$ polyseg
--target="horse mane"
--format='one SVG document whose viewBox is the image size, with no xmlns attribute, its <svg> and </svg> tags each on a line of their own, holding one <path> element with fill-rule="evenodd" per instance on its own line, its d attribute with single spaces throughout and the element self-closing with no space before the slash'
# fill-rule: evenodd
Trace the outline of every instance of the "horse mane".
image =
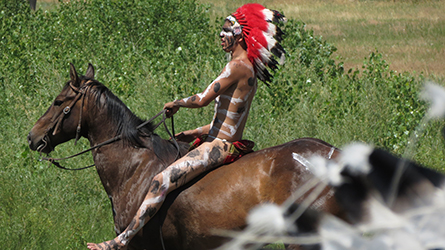
<svg viewBox="0 0 445 250">
<path fill-rule="evenodd" d="M 96 106 L 100 108 L 101 106 L 107 109 L 107 116 L 110 117 L 111 121 L 116 127 L 115 136 L 122 135 L 121 139 L 123 143 L 129 146 L 134 146 L 144 148 L 151 148 L 157 157 L 163 161 L 164 165 L 172 160 L 172 156 L 176 154 L 178 149 L 175 146 L 171 141 L 165 140 L 155 133 L 154 132 L 154 126 L 152 122 L 150 122 L 138 129 L 136 128 L 146 121 L 137 116 L 116 96 L 103 84 L 97 80 L 88 78 L 84 76 L 80 76 L 80 81 L 90 81 L 90 91 L 91 95 L 95 100 Z M 190 148 L 188 143 L 179 142 L 179 150 L 182 156 Z M 143 137 L 150 138 L 150 143 L 144 142 Z M 68 81 L 65 88 L 69 87 L 70 81 Z M 101 97 L 103 97 L 105 101 L 101 103 Z"/>
<path fill-rule="evenodd" d="M 111 121 L 116 127 L 115 136 L 122 135 L 122 141 L 132 146 L 143 147 L 147 146 L 141 138 L 144 137 L 148 137 L 154 134 L 154 127 L 151 122 L 139 129 L 136 128 L 145 121 L 137 116 L 116 96 L 104 85 L 100 82 L 94 79 L 90 79 L 80 75 L 80 81 L 90 81 L 90 91 L 95 100 L 97 108 L 102 106 L 107 109 L 107 114 Z M 101 97 L 105 98 L 105 102 L 101 103 Z M 68 81 L 67 85 L 69 85 Z"/>
</svg>

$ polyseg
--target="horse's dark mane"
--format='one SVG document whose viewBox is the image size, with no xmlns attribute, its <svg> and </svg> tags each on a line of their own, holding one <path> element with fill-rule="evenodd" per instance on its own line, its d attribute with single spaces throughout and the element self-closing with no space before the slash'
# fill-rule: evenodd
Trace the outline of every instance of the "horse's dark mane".
<svg viewBox="0 0 445 250">
<path fill-rule="evenodd" d="M 85 82 L 89 81 L 91 95 L 94 99 L 96 107 L 103 107 L 107 109 L 107 116 L 111 118 L 110 122 L 116 126 L 115 134 L 113 136 L 121 135 L 123 143 L 131 146 L 151 148 L 158 158 L 165 162 L 173 161 L 172 157 L 177 154 L 177 148 L 170 141 L 162 139 L 161 137 L 154 133 L 154 126 L 151 122 L 139 129 L 136 128 L 144 122 L 146 122 L 137 116 L 116 96 L 104 85 L 95 79 L 90 79 L 80 75 L 80 82 Z M 189 144 L 180 142 L 179 145 L 181 154 L 183 154 L 187 151 Z M 148 143 L 142 139 L 150 137 Z M 69 87 L 71 81 L 68 81 L 65 88 Z"/>
<path fill-rule="evenodd" d="M 95 79 L 89 79 L 82 76 L 81 81 L 90 80 L 90 91 L 95 100 L 98 107 L 102 105 L 107 109 L 108 117 L 110 117 L 112 122 L 116 127 L 115 136 L 122 135 L 122 141 L 131 145 L 142 147 L 147 147 L 141 139 L 141 137 L 152 136 L 154 128 L 153 123 L 149 123 L 138 130 L 137 127 L 145 121 L 137 116 L 116 96 L 104 85 Z M 105 99 L 105 103 L 101 103 L 101 99 L 102 95 Z"/>
</svg>

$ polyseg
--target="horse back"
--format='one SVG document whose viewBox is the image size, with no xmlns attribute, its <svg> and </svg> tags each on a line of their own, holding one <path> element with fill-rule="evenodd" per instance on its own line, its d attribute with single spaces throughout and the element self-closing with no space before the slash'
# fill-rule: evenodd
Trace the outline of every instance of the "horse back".
<svg viewBox="0 0 445 250">
<path fill-rule="evenodd" d="M 249 211 L 258 204 L 265 203 L 272 203 L 281 204 L 288 198 L 307 180 L 313 176 L 302 159 L 308 159 L 315 154 L 331 159 L 337 157 L 339 150 L 324 141 L 312 138 L 302 138 L 280 145 L 256 151 L 244 156 L 234 163 L 222 166 L 196 179 L 176 196 L 166 215 L 163 229 L 164 240 L 168 249 L 214 249 L 228 239 L 212 235 L 212 229 L 241 230 L 246 226 L 245 219 Z M 329 188 L 326 188 L 312 205 L 313 208 L 335 214 L 340 212 Z"/>
</svg>

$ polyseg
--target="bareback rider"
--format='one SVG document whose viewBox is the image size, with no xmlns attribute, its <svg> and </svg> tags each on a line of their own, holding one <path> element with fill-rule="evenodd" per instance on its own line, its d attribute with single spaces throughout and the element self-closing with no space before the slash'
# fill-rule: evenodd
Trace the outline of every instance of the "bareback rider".
<svg viewBox="0 0 445 250">
<path fill-rule="evenodd" d="M 270 81 L 272 77 L 265 66 L 275 69 L 278 63 L 274 58 L 274 54 L 284 63 L 284 51 L 280 44 L 282 31 L 271 22 L 285 21 L 284 16 L 278 12 L 267 9 L 259 4 L 246 4 L 226 18 L 220 34 L 223 50 L 231 54 L 231 60 L 224 68 L 219 76 L 201 93 L 165 104 L 166 114 L 170 117 L 176 113 L 180 107 L 199 108 L 206 106 L 214 100 L 215 104 L 215 113 L 211 123 L 197 129 L 185 131 L 177 135 L 178 140 L 190 142 L 197 138 L 190 151 L 183 157 L 176 161 L 153 178 L 148 192 L 143 202 L 129 226 L 113 240 L 98 244 L 88 243 L 88 249 L 123 249 L 140 229 L 153 217 L 161 206 L 167 194 L 186 183 L 205 171 L 210 170 L 225 163 L 232 162 L 244 154 L 252 151 L 253 142 L 241 140 L 251 104 L 257 89 L 257 78 L 265 82 Z"/>
</svg>

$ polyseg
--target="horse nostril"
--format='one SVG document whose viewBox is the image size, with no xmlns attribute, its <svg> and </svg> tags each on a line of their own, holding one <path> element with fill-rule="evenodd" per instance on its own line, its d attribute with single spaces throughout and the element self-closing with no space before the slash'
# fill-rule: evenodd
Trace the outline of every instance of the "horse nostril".
<svg viewBox="0 0 445 250">
<path fill-rule="evenodd" d="M 31 131 L 27 136 L 28 145 L 30 146 L 32 144 L 31 133 Z"/>
</svg>

